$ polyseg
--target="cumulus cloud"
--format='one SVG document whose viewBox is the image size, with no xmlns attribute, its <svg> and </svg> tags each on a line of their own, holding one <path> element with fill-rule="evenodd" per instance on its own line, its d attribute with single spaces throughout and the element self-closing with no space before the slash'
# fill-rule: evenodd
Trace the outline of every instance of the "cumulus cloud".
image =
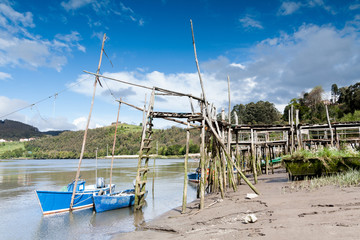
<svg viewBox="0 0 360 240">
<path fill-rule="evenodd" d="M 321 85 L 327 91 L 334 82 L 340 86 L 347 86 L 360 80 L 360 46 L 357 42 L 358 37 L 356 32 L 345 28 L 340 30 L 330 26 L 303 25 L 298 30 L 291 34 L 282 33 L 278 37 L 261 41 L 250 50 L 251 54 L 245 63 L 235 63 L 223 55 L 201 64 L 202 75 L 208 100 L 214 103 L 219 108 L 227 106 L 227 75 L 230 75 L 232 104 L 255 102 L 261 100 L 273 102 L 281 110 L 292 98 L 297 97 L 306 89 L 311 89 L 317 85 Z M 129 82 L 150 87 L 154 86 L 200 96 L 201 90 L 197 73 L 181 73 L 167 74 L 157 71 L 146 72 L 140 71 L 129 72 L 125 71 L 114 73 L 104 73 L 104 75 Z M 145 93 L 150 94 L 149 90 L 135 87 L 108 80 L 101 81 L 107 81 L 107 85 L 117 94 L 116 98 L 122 97 L 125 101 L 142 107 Z M 190 106 L 187 98 L 163 97 L 155 101 L 155 108 L 162 111 L 168 111 L 173 109 L 186 112 L 190 111 Z M 81 75 L 78 79 L 79 84 L 72 90 L 90 96 L 92 92 L 92 88 L 94 79 L 84 80 L 89 75 Z M 111 100 L 109 92 L 106 88 L 98 88 L 97 93 L 99 97 Z"/>
<path fill-rule="evenodd" d="M 215 74 L 214 78 L 219 79 L 225 79 L 229 73 L 233 86 L 236 85 L 239 90 L 235 90 L 234 94 L 239 94 L 240 97 L 234 99 L 241 100 L 243 104 L 252 101 L 267 100 L 275 103 L 280 108 L 292 98 L 298 96 L 306 89 L 310 89 L 318 85 L 322 85 L 325 90 L 330 88 L 333 83 L 344 86 L 360 81 L 360 60 L 358 57 L 360 53 L 360 46 L 357 41 L 358 37 L 357 32 L 346 28 L 339 30 L 331 26 L 302 25 L 297 31 L 292 34 L 282 34 L 276 38 L 266 39 L 254 46 L 250 57 L 251 61 L 247 61 L 245 69 L 235 68 L 230 63 L 228 67 L 223 67 L 231 61 L 223 57 L 210 61 L 212 68 L 202 68 L 210 73 Z"/>
<path fill-rule="evenodd" d="M 65 35 L 59 34 L 52 40 L 44 39 L 40 36 L 31 33 L 28 31 L 36 27 L 33 21 L 33 16 L 31 12 L 22 13 L 18 12 L 8 5 L 1 3 L 0 6 L 0 67 L 8 66 L 15 67 L 19 66 L 28 68 L 49 67 L 60 71 L 67 62 L 67 58 L 66 55 L 74 49 L 84 52 L 86 51 L 85 47 L 80 44 L 81 37 L 79 33 L 75 31 Z"/>
<path fill-rule="evenodd" d="M 27 121 L 27 123 L 33 126 L 35 126 L 41 131 L 60 130 L 80 130 L 76 124 L 72 123 L 70 123 L 68 119 L 65 117 L 55 117 L 43 118 L 38 115 L 34 115 L 32 118 Z"/>
<path fill-rule="evenodd" d="M 334 82 L 341 87 L 360 81 L 360 44 L 358 44 L 359 34 L 354 24 L 338 29 L 330 25 L 321 26 L 304 24 L 292 33 L 282 33 L 273 38 L 265 39 L 249 49 L 250 56 L 243 62 L 235 61 L 224 56 L 201 63 L 202 76 L 204 81 L 206 94 L 209 101 L 214 103 L 218 108 L 227 107 L 227 75 L 230 75 L 232 104 L 255 102 L 261 100 L 273 102 L 281 110 L 292 98 L 297 97 L 306 89 L 311 89 L 317 85 L 322 85 L 326 92 Z M 150 71 L 142 69 L 136 71 L 110 72 L 104 73 L 104 75 L 129 82 L 150 87 L 154 86 L 185 93 L 189 93 L 199 97 L 201 92 L 198 76 L 196 72 L 166 74 L 159 71 Z M 142 107 L 145 93 L 149 96 L 151 91 L 108 80 L 101 80 L 106 82 L 117 98 L 122 97 L 125 101 Z M 191 110 L 188 99 L 184 98 L 165 96 L 158 96 L 155 101 L 155 110 L 168 111 L 173 110 L 187 112 Z M 91 96 L 94 78 L 86 75 L 80 75 L 77 80 L 78 86 L 71 89 L 78 93 Z M 106 87 L 97 89 L 97 96 L 112 102 L 108 89 Z"/>
</svg>

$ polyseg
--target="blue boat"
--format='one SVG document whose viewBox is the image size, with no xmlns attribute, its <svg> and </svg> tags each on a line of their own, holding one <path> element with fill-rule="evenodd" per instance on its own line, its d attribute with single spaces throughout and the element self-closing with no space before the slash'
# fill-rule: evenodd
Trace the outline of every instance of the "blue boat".
<svg viewBox="0 0 360 240">
<path fill-rule="evenodd" d="M 70 206 L 74 185 L 75 181 L 71 182 L 64 191 L 44 191 L 36 190 L 36 195 L 38 199 L 43 215 L 53 214 L 58 213 L 70 211 Z M 108 184 L 106 187 L 104 183 L 103 186 L 95 185 L 90 185 L 86 186 L 84 180 L 79 180 L 77 183 L 77 187 L 76 192 L 74 197 L 74 201 L 72 210 L 77 210 L 84 209 L 93 208 L 94 204 L 93 200 L 93 196 L 104 193 L 106 194 L 110 192 L 110 188 Z M 114 189 L 116 185 L 112 184 L 112 189 Z"/>
<path fill-rule="evenodd" d="M 201 173 L 200 173 L 196 171 L 197 172 L 189 173 L 188 174 L 188 181 L 195 183 L 199 183 L 201 177 Z"/>
<path fill-rule="evenodd" d="M 111 210 L 122 208 L 129 207 L 134 205 L 135 197 L 135 189 L 129 189 L 123 191 L 109 194 L 93 196 L 94 201 L 95 211 L 98 213 Z M 148 192 L 146 190 L 145 197 L 146 198 Z"/>
</svg>

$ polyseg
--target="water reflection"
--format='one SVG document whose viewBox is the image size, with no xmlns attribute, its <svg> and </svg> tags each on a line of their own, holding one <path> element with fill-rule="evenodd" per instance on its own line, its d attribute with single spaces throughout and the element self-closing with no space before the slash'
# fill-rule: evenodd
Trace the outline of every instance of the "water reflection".
<svg viewBox="0 0 360 240">
<path fill-rule="evenodd" d="M 34 190 L 59 190 L 74 178 L 78 160 L 10 160 L 0 161 L 0 239 L 7 239 L 110 239 L 113 233 L 132 231 L 143 223 L 169 210 L 182 204 L 183 176 L 183 159 L 157 159 L 155 168 L 149 163 L 151 171 L 148 180 L 147 189 L 149 193 L 143 211 L 137 211 L 135 215 L 132 208 L 125 208 L 96 214 L 91 209 L 47 216 L 42 216 Z M 113 181 L 116 185 L 117 190 L 132 188 L 136 173 L 137 160 L 131 159 L 115 160 L 113 175 Z M 91 184 L 95 184 L 95 159 L 85 159 L 82 166 L 81 177 Z M 104 182 L 109 183 L 110 160 L 98 160 L 97 176 L 106 178 Z M 188 189 L 188 203 L 196 198 L 196 185 L 191 185 Z M 192 171 L 197 167 L 198 163 L 190 160 L 190 167 Z M 9 231 L 9 229 L 19 229 L 16 231 Z"/>
</svg>

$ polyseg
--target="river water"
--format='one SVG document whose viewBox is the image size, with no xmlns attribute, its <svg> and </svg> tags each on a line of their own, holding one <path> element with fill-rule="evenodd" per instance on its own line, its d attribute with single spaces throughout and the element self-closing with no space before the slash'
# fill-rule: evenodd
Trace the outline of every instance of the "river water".
<svg viewBox="0 0 360 240">
<path fill-rule="evenodd" d="M 134 215 L 133 208 L 125 208 L 96 214 L 92 209 L 81 210 L 70 213 L 65 213 L 43 216 L 34 190 L 44 190 L 57 191 L 72 181 L 75 177 L 78 164 L 78 160 L 50 160 L 0 160 L 0 239 L 109 239 L 115 234 L 132 231 L 143 221 L 148 221 L 182 204 L 183 178 L 184 159 L 156 159 L 154 172 L 152 159 L 149 164 L 151 171 L 148 175 L 148 182 L 147 187 L 148 193 L 146 201 L 147 203 L 142 212 Z M 132 188 L 137 168 L 137 159 L 114 159 L 113 181 L 116 185 L 116 191 Z M 96 175 L 105 179 L 105 183 L 109 184 L 110 165 L 111 159 L 84 159 L 81 168 L 81 178 L 86 180 L 88 184 L 94 184 Z M 196 186 L 188 184 L 188 202 L 196 200 Z M 189 159 L 190 172 L 194 170 L 198 165 L 196 161 Z"/>
</svg>

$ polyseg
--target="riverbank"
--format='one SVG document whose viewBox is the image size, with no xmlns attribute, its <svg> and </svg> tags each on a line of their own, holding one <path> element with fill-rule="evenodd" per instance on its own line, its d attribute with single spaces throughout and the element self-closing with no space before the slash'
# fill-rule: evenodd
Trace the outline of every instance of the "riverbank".
<svg viewBox="0 0 360 240">
<path fill-rule="evenodd" d="M 174 209 L 152 221 L 141 224 L 137 231 L 115 235 L 113 239 L 225 239 L 311 239 L 357 239 L 360 228 L 359 220 L 360 214 L 360 198 L 359 187 L 340 188 L 335 186 L 328 186 L 310 190 L 298 190 L 294 183 L 289 182 L 285 170 L 279 169 L 274 174 L 259 176 L 259 182 L 256 186 L 262 194 L 256 198 L 246 200 L 246 194 L 252 192 L 247 185 L 241 185 L 237 192 L 228 191 L 223 201 L 219 194 L 211 194 L 206 197 L 204 210 L 198 211 L 198 200 L 188 204 L 187 214 L 181 214 L 180 208 Z M 257 222 L 245 224 L 243 218 L 249 214 L 255 214 Z"/>
<path fill-rule="evenodd" d="M 167 155 L 169 156 L 161 155 L 152 154 L 151 153 L 150 158 L 163 159 L 178 159 L 185 158 L 185 155 Z M 140 156 L 138 155 L 114 155 L 114 158 L 117 159 L 136 159 Z M 189 158 L 200 158 L 200 153 L 195 153 L 193 154 L 189 154 Z M 103 157 L 106 159 L 111 159 L 112 157 L 111 155 Z"/>
</svg>

